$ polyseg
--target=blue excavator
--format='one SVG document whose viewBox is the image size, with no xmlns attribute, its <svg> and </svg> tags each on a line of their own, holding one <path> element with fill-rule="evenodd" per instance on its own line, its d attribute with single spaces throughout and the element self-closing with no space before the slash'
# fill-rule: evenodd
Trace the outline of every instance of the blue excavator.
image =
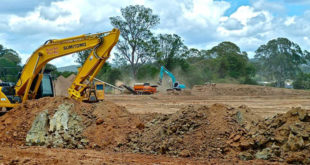
<svg viewBox="0 0 310 165">
<path fill-rule="evenodd" d="M 165 72 L 171 79 L 172 81 L 172 85 L 171 87 L 173 88 L 169 89 L 166 90 L 174 90 L 181 91 L 181 90 L 186 88 L 187 87 L 183 84 L 181 84 L 177 81 L 176 80 L 175 76 L 163 66 L 161 66 L 160 75 L 159 82 L 158 80 L 158 85 L 161 85 L 162 84 L 162 80 Z"/>
</svg>

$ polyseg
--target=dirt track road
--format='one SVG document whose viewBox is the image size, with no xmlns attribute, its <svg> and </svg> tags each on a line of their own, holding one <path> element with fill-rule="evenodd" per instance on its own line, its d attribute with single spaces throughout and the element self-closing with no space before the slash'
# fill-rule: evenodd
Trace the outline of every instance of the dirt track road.
<svg viewBox="0 0 310 165">
<path fill-rule="evenodd" d="M 180 107 L 191 104 L 211 105 L 215 103 L 220 103 L 227 104 L 231 106 L 236 107 L 241 105 L 245 105 L 251 108 L 253 112 L 264 117 L 268 117 L 276 114 L 277 113 L 284 113 L 288 111 L 292 107 L 301 107 L 305 109 L 310 109 L 310 96 L 193 96 L 195 95 L 187 96 L 172 96 L 160 94 L 154 95 L 142 95 L 138 96 L 132 95 L 110 95 L 106 96 L 106 99 L 115 103 L 119 105 L 125 106 L 130 112 L 135 113 L 150 113 L 154 112 L 161 113 L 173 113 L 179 110 Z"/>
</svg>

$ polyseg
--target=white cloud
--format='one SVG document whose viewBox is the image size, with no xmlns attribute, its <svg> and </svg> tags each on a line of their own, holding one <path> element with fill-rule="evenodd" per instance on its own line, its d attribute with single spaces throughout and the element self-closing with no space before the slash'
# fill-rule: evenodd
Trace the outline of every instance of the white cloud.
<svg viewBox="0 0 310 165">
<path fill-rule="evenodd" d="M 76 65 L 77 63 L 75 62 L 76 58 L 74 54 L 72 55 L 70 55 L 59 58 L 57 58 L 51 61 L 50 63 L 59 67 L 61 67 L 71 65 Z"/>
<path fill-rule="evenodd" d="M 253 8 L 249 6 L 240 6 L 230 17 L 240 21 L 242 24 L 246 25 L 249 19 L 254 17 L 258 15 L 259 14 L 258 12 L 254 12 L 254 8 Z"/>
<path fill-rule="evenodd" d="M 294 24 L 295 24 L 295 18 L 297 17 L 294 16 L 292 17 L 287 17 L 284 23 L 287 27 L 288 26 Z"/>
<path fill-rule="evenodd" d="M 310 1 L 308 0 L 284 0 L 284 2 L 289 3 L 302 4 L 310 4 Z"/>
<path fill-rule="evenodd" d="M 153 8 L 155 13 L 158 13 L 161 19 L 161 23 L 158 28 L 160 33 L 161 32 L 175 33 L 182 36 L 186 43 L 190 45 L 190 44 L 205 45 L 207 40 L 212 40 L 216 38 L 215 31 L 219 23 L 219 21 L 224 14 L 226 10 L 230 7 L 229 3 L 224 1 L 204 0 L 191 0 L 193 1 L 185 0 L 172 0 L 168 1 L 164 0 L 158 0 L 156 1 L 149 1 L 148 5 Z"/>
<path fill-rule="evenodd" d="M 230 30 L 239 30 L 243 28 L 243 26 L 239 20 L 232 18 L 230 19 L 225 20 L 227 21 L 223 21 L 223 25 L 222 25 L 225 29 Z"/>
<path fill-rule="evenodd" d="M 4 33 L 0 33 L 0 44 L 6 47 L 8 46 L 8 44 L 6 40 L 6 34 Z"/>
<path fill-rule="evenodd" d="M 219 19 L 230 6 L 229 3 L 220 1 L 206 0 L 193 0 L 192 3 L 192 7 L 188 8 L 185 3 L 181 4 L 182 11 L 181 15 L 183 12 L 183 18 L 185 18 L 187 22 L 196 23 L 200 25 L 200 26 L 207 27 L 209 23 L 210 24 L 217 24 Z"/>
<path fill-rule="evenodd" d="M 280 1 L 276 1 L 274 2 L 266 0 L 253 0 L 253 7 L 258 10 L 266 10 L 276 12 L 283 12 L 285 11 L 285 7 L 283 3 Z M 293 0 L 295 1 L 297 0 Z"/>
<path fill-rule="evenodd" d="M 268 40 L 280 37 L 286 37 L 299 44 L 305 49 L 310 49 L 310 44 L 309 39 L 304 38 L 306 34 L 310 34 L 310 10 L 305 12 L 304 15 L 292 16 L 279 15 L 273 13 L 285 11 L 285 7 L 282 2 L 278 3 L 272 2 L 265 0 L 255 0 L 251 5 L 238 7 L 234 13 L 225 16 L 225 12 L 232 6 L 227 1 L 205 0 L 124 0 L 116 1 L 98 0 L 94 1 L 86 0 L 57 0 L 57 1 L 46 3 L 37 3 L 37 6 L 31 8 L 27 6 L 27 12 L 23 14 L 9 13 L 0 13 L 1 18 L 0 23 L 0 44 L 15 49 L 22 55 L 23 61 L 27 59 L 32 52 L 48 39 L 57 38 L 63 38 L 86 33 L 93 33 L 112 29 L 110 22 L 109 17 L 120 15 L 120 9 L 129 5 L 139 4 L 152 8 L 154 13 L 160 16 L 161 22 L 159 26 L 154 30 L 157 33 L 175 33 L 181 36 L 187 45 L 199 48 L 207 49 L 212 47 L 223 41 L 230 41 L 234 42 L 240 46 L 242 50 L 253 52 L 262 44 L 265 44 Z M 51 61 L 59 66 L 74 63 L 72 56 L 67 56 Z"/>
<path fill-rule="evenodd" d="M 249 45 L 249 43 L 253 44 L 253 42 L 257 44 L 259 41 L 265 34 L 271 28 L 270 26 L 272 19 L 272 18 L 271 14 L 265 11 L 255 11 L 254 7 L 246 6 L 241 6 L 233 13 L 228 17 L 225 18 L 223 24 L 217 28 L 218 34 L 219 32 L 219 37 L 228 40 L 232 40 L 230 41 L 236 42 L 242 47 L 248 48 L 250 47 L 244 45 L 244 44 Z M 237 21 L 241 24 L 240 28 L 231 29 L 226 27 L 225 23 L 231 21 Z"/>
<path fill-rule="evenodd" d="M 309 37 L 304 37 L 303 39 L 305 44 L 308 44 L 306 45 L 310 46 L 310 41 Z M 309 51 L 309 50 L 308 49 L 308 51 Z"/>
<path fill-rule="evenodd" d="M 113 16 L 120 15 L 120 8 L 132 4 L 139 4 L 144 5 L 153 9 L 155 13 L 160 15 L 161 23 L 158 28 L 158 32 L 163 32 L 176 33 L 184 37 L 188 43 L 195 43 L 195 40 L 205 41 L 201 44 L 206 46 L 205 36 L 201 35 L 201 31 L 206 30 L 206 32 L 214 31 L 219 22 L 219 20 L 226 10 L 230 7 L 229 3 L 223 1 L 203 0 L 196 0 L 190 1 L 186 0 L 178 1 L 179 0 L 165 1 L 161 0 L 157 1 L 133 0 L 135 1 L 126 0 L 120 1 L 113 1 L 99 0 L 95 1 L 79 0 L 66 0 L 62 1 L 51 2 L 49 5 L 39 5 L 33 10 L 22 16 L 13 14 L 8 16 L 9 33 L 13 33 L 29 40 L 34 40 L 31 44 L 35 44 L 24 48 L 28 50 L 21 50 L 23 44 L 19 43 L 12 48 L 16 48 L 21 52 L 25 52 L 30 53 L 46 40 L 52 38 L 61 38 L 79 34 L 92 32 L 92 33 L 113 28 L 110 24 L 109 17 Z M 166 7 L 162 7 L 164 3 Z"/>
<path fill-rule="evenodd" d="M 19 51 L 23 62 L 25 62 L 32 52 L 49 39 L 62 38 L 88 33 L 93 33 L 111 30 L 112 28 L 109 21 L 109 17 L 114 16 L 120 13 L 120 8 L 133 3 L 128 0 L 124 3 L 119 3 L 115 1 L 107 2 L 105 0 L 93 1 L 93 2 L 85 0 L 65 0 L 63 1 L 58 1 L 52 2 L 48 5 L 40 5 L 34 8 L 34 10 L 28 12 L 24 15 L 17 15 L 13 14 L 3 15 L 2 16 L 8 19 L 1 19 L 0 24 L 0 29 L 7 32 L 4 34 L 13 34 L 10 36 L 5 38 L 6 40 L 0 43 Z M 58 66 L 75 63 L 71 55 L 65 57 L 59 58 L 52 61 L 51 63 Z M 144 2 L 140 0 L 136 0 L 138 4 Z"/>
</svg>

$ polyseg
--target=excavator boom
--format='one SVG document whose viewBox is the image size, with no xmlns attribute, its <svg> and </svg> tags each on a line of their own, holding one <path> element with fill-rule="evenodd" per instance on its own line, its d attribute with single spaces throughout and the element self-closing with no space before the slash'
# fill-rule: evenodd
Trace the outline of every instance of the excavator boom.
<svg viewBox="0 0 310 165">
<path fill-rule="evenodd" d="M 187 87 L 183 84 L 179 84 L 181 83 L 177 82 L 175 76 L 163 66 L 161 66 L 160 75 L 158 83 L 160 85 L 162 84 L 162 80 L 165 72 L 171 79 L 172 81 L 172 89 L 181 90 L 181 89 L 185 89 Z"/>
<path fill-rule="evenodd" d="M 120 33 L 121 32 L 117 29 L 112 30 L 109 34 L 102 38 L 101 43 L 101 44 L 92 51 L 81 68 L 80 67 L 76 77 L 70 88 L 68 89 L 69 97 L 75 98 L 75 99 L 79 100 L 83 99 L 83 93 L 85 90 L 87 86 L 87 84 L 83 84 L 87 78 L 88 82 L 93 82 L 94 79 L 104 64 L 107 59 L 109 58 L 111 50 L 116 44 L 118 40 Z"/>
<path fill-rule="evenodd" d="M 159 83 L 160 81 L 160 84 L 163 78 L 164 74 L 165 73 L 171 78 L 173 85 L 176 81 L 176 79 L 174 75 L 163 66 L 161 66 L 160 75 Z"/>
</svg>

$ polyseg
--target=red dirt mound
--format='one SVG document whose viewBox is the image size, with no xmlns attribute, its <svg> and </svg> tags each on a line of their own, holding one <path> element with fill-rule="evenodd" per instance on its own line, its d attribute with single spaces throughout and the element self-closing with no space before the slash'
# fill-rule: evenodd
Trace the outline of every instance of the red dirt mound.
<svg viewBox="0 0 310 165">
<path fill-rule="evenodd" d="M 74 108 L 79 114 L 83 114 L 83 111 L 88 111 L 86 110 L 92 109 L 92 105 L 78 102 L 64 97 L 59 97 L 53 98 L 48 97 L 37 100 L 32 100 L 26 101 L 26 103 L 15 108 L 11 110 L 1 117 L 0 124 L 0 137 L 1 135 L 0 143 L 7 145 L 24 145 L 27 133 L 30 129 L 33 121 L 35 118 L 41 111 L 48 110 L 50 114 L 53 114 L 59 105 L 65 102 L 74 103 Z"/>
<path fill-rule="evenodd" d="M 134 115 L 128 112 L 125 107 L 119 106 L 111 102 L 105 101 L 97 104 L 96 103 L 96 107 L 93 112 L 92 115 L 96 116 L 96 120 L 95 124 L 93 124 L 86 128 L 83 134 L 90 140 L 91 147 L 96 148 L 100 148 L 105 149 L 109 148 L 111 149 L 117 146 L 117 145 L 126 141 L 127 134 L 138 131 L 137 127 L 141 122 L 138 115 Z"/>
<path fill-rule="evenodd" d="M 293 109 L 284 114 L 279 114 L 271 118 L 258 122 L 256 126 L 249 129 L 247 134 L 241 137 L 239 141 L 231 144 L 234 146 L 238 147 L 245 152 L 240 153 L 240 157 L 244 159 L 253 159 L 254 157 L 258 159 L 263 159 L 277 161 L 286 161 L 287 163 L 306 164 L 310 164 L 310 157 L 309 159 L 310 151 L 310 115 L 309 111 L 304 110 L 300 108 L 291 108 Z"/>
<path fill-rule="evenodd" d="M 44 98 L 37 100 L 28 101 L 24 104 L 13 109 L 0 118 L 0 144 L 3 146 L 8 146 L 25 145 L 26 136 L 28 131 L 29 131 L 36 116 L 42 111 L 47 110 L 49 114 L 53 115 L 60 104 L 67 103 L 71 103 L 74 105 L 72 111 L 82 117 L 83 125 L 86 126 L 82 134 L 89 140 L 89 147 L 102 148 L 113 148 L 119 143 L 125 140 L 126 134 L 129 132 L 139 130 L 136 127 L 140 122 L 137 116 L 134 116 L 127 111 L 124 107 L 118 106 L 111 102 L 105 101 L 94 104 L 87 104 L 63 97 L 58 97 L 54 98 Z"/>
<path fill-rule="evenodd" d="M 232 108 L 221 104 L 215 104 L 210 107 L 204 106 L 198 106 L 190 105 L 183 108 L 174 114 L 168 115 L 161 115 L 146 124 L 144 130 L 139 133 L 130 134 L 128 138 L 128 143 L 124 144 L 125 149 L 135 152 L 158 154 L 165 154 L 177 156 L 188 157 L 192 156 L 194 157 L 217 158 L 223 158 L 235 155 L 234 151 L 230 147 L 226 142 L 232 134 L 244 133 L 242 128 L 235 119 L 234 115 L 236 111 Z"/>
</svg>

